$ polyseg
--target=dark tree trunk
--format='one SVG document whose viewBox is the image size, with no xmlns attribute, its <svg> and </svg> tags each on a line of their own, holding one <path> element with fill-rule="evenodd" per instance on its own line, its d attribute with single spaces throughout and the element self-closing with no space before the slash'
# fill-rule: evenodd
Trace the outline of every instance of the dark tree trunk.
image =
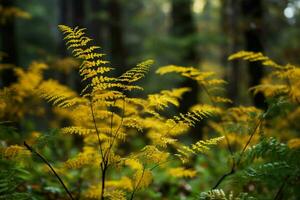
<svg viewBox="0 0 300 200">
<path fill-rule="evenodd" d="M 111 44 L 110 44 L 112 60 L 113 65 L 117 66 L 118 68 L 118 73 L 123 72 L 124 72 L 128 69 L 127 62 L 126 64 L 127 57 L 126 50 L 124 42 L 124 30 L 122 20 L 122 5 L 120 0 L 110 0 L 108 1 L 109 23 L 109 30 L 110 40 Z"/>
<path fill-rule="evenodd" d="M 104 21 L 101 17 L 101 12 L 104 12 L 104 5 L 105 7 L 103 0 L 91 0 L 90 3 L 91 16 L 91 20 L 89 22 L 89 29 L 94 40 L 96 45 L 103 46 L 104 46 L 104 32 L 105 26 Z"/>
<path fill-rule="evenodd" d="M 171 33 L 176 40 L 176 38 L 180 39 L 193 36 L 196 32 L 195 26 L 191 9 L 193 1 L 191 0 L 172 0 L 171 19 L 172 17 Z M 182 83 L 182 87 L 188 87 L 192 89 L 191 92 L 183 96 L 183 100 L 179 111 L 184 113 L 188 111 L 188 110 L 192 105 L 196 104 L 198 100 L 197 95 L 198 97 L 198 85 L 195 81 L 187 80 Z M 181 58 L 181 62 L 174 64 L 183 65 L 195 65 L 199 61 L 199 57 L 196 51 L 196 44 L 191 44 L 179 50 L 184 54 Z"/>
<path fill-rule="evenodd" d="M 18 65 L 18 55 L 16 37 L 16 33 L 15 20 L 13 16 L 12 18 L 8 19 L 4 24 L 0 24 L 1 34 L 1 49 L 0 51 L 4 52 L 5 54 L 3 57 L 1 62 L 4 63 L 9 64 Z M 13 69 L 6 69 L 1 72 L 1 86 L 6 87 L 4 86 L 8 86 L 17 80 L 17 79 L 14 73 Z M 12 0 L 2 0 L 1 3 L 4 9 L 8 7 L 14 6 L 14 4 Z"/>
<path fill-rule="evenodd" d="M 70 26 L 72 25 L 71 20 L 72 19 L 71 4 L 70 0 L 60 0 L 59 4 L 60 16 L 59 24 L 67 25 Z M 65 57 L 69 54 L 68 53 L 65 43 L 66 42 L 62 39 L 60 39 L 59 48 L 60 56 Z"/>
<path fill-rule="evenodd" d="M 229 55 L 235 53 L 239 50 L 241 45 L 240 28 L 238 21 L 240 14 L 240 10 L 239 5 L 236 1 L 232 0 L 224 0 L 223 3 L 222 8 L 223 12 L 222 21 L 223 30 L 228 39 L 227 47 L 224 49 L 228 48 L 225 60 L 225 62 L 228 62 L 227 59 Z M 240 78 L 241 76 L 241 70 L 240 66 L 239 61 L 235 60 L 227 64 L 229 64 L 228 76 L 227 79 L 229 83 L 228 88 L 228 97 L 233 100 L 234 104 L 239 104 L 239 90 L 240 90 L 239 86 L 241 83 L 242 79 Z"/>
<path fill-rule="evenodd" d="M 263 52 L 264 50 L 262 42 L 263 36 L 263 29 L 265 28 L 263 22 L 263 0 L 242 0 L 241 7 L 244 19 L 244 36 L 246 48 L 247 51 L 259 52 Z M 261 78 L 263 77 L 263 68 L 259 62 L 251 62 L 248 67 L 250 78 L 249 83 L 249 87 L 255 86 L 260 83 Z M 254 105 L 260 108 L 265 108 L 265 99 L 262 93 L 258 93 L 253 99 Z"/>
<path fill-rule="evenodd" d="M 86 26 L 85 21 L 85 3 L 83 2 L 87 2 L 84 0 L 73 0 L 73 21 L 74 19 L 73 24 L 76 26 L 82 27 L 81 28 Z"/>
</svg>

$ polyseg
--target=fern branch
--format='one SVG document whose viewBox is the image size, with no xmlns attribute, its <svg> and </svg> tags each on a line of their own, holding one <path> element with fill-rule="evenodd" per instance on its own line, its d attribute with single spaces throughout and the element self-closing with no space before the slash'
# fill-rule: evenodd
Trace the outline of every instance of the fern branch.
<svg viewBox="0 0 300 200">
<path fill-rule="evenodd" d="M 221 176 L 221 177 L 217 182 L 213 189 L 216 189 L 228 176 L 233 175 L 236 171 L 236 167 L 238 167 L 239 166 L 243 156 L 254 135 L 257 131 L 258 129 L 261 125 L 263 121 L 265 114 L 269 111 L 266 111 L 266 113 L 262 115 L 262 116 L 256 125 L 248 140 L 244 146 L 242 151 L 239 157 L 239 158 L 236 163 L 234 161 L 232 164 L 231 171 Z"/>
<path fill-rule="evenodd" d="M 59 181 L 68 195 L 71 200 L 75 200 L 72 195 L 71 193 L 66 186 L 63 181 L 60 177 L 56 172 L 49 162 L 39 153 L 36 151 L 24 141 L 24 146 L 31 152 L 35 154 L 48 166 Z"/>
<path fill-rule="evenodd" d="M 107 151 L 109 155 L 109 153 L 110 151 L 113 146 L 114 143 L 117 137 L 118 137 L 119 131 L 121 128 L 123 124 L 125 112 L 125 98 L 123 98 L 123 106 L 122 110 L 123 110 L 121 118 L 121 121 L 117 129 L 116 130 L 115 135 L 114 133 L 113 138 L 111 144 L 110 143 L 109 147 Z M 106 156 L 108 157 L 110 155 Z"/>
<path fill-rule="evenodd" d="M 281 195 L 282 193 L 284 188 L 290 176 L 289 176 L 285 177 L 285 178 L 279 189 L 276 194 L 274 198 L 274 200 L 278 200 L 283 197 Z"/>
</svg>

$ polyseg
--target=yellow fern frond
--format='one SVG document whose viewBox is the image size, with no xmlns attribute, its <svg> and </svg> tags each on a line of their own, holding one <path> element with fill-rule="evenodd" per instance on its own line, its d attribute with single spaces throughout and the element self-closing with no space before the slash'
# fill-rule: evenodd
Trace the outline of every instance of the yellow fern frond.
<svg viewBox="0 0 300 200">
<path fill-rule="evenodd" d="M 239 52 L 238 52 L 229 56 L 228 60 L 242 59 L 251 62 L 261 62 L 263 65 L 278 69 L 280 69 L 284 67 L 276 63 L 268 57 L 263 55 L 261 52 L 242 51 Z"/>
<path fill-rule="evenodd" d="M 299 149 L 300 147 L 300 138 L 295 138 L 288 141 L 288 147 L 294 149 Z"/>
<path fill-rule="evenodd" d="M 266 97 L 271 97 L 276 96 L 282 94 L 288 94 L 289 90 L 288 86 L 282 84 L 278 85 L 270 84 L 261 84 L 263 85 L 258 85 L 250 88 L 249 91 L 253 92 L 254 94 L 255 95 L 262 92 Z"/>
<path fill-rule="evenodd" d="M 137 66 L 129 70 L 123 74 L 118 78 L 120 80 L 118 81 L 130 83 L 135 82 L 139 80 L 144 77 L 147 72 L 148 72 L 150 67 L 154 62 L 153 60 L 148 60 L 141 63 L 137 64 Z"/>
<path fill-rule="evenodd" d="M 184 163 L 188 161 L 191 155 L 196 154 L 202 153 L 206 153 L 210 148 L 211 146 L 216 145 L 224 139 L 224 136 L 220 136 L 222 137 L 218 137 L 206 140 L 201 140 L 190 146 L 191 147 L 187 146 L 178 144 L 177 149 L 177 150 L 179 154 L 176 154 L 181 160 Z"/>
<path fill-rule="evenodd" d="M 1 149 L 1 153 L 5 158 L 12 159 L 18 156 L 19 155 L 23 155 L 31 153 L 25 149 L 25 148 L 18 145 L 11 145 L 11 146 Z"/>
<path fill-rule="evenodd" d="M 250 120 L 250 119 L 254 117 L 258 117 L 262 112 L 263 111 L 255 107 L 251 106 L 240 106 L 238 107 L 233 107 L 228 109 L 227 111 L 227 115 L 223 117 L 225 121 L 237 122 L 246 122 Z"/>
<path fill-rule="evenodd" d="M 73 127 L 66 127 L 61 129 L 61 133 L 66 134 L 71 134 L 86 135 L 94 133 L 94 130 L 92 129 L 88 129 L 81 127 L 71 126 Z"/>
<path fill-rule="evenodd" d="M 37 92 L 41 97 L 46 99 L 48 101 L 53 103 L 53 105 L 64 108 L 70 107 L 79 104 L 88 102 L 86 100 L 77 96 L 76 92 L 73 91 L 67 87 L 62 85 L 56 81 L 54 80 L 48 80 L 43 82 L 42 83 L 39 87 Z"/>
<path fill-rule="evenodd" d="M 194 127 L 197 122 L 202 120 L 203 119 L 213 115 L 219 112 L 219 109 L 215 107 L 204 104 L 202 105 L 197 105 L 191 108 L 191 111 L 184 114 L 180 113 L 179 116 L 175 116 L 174 118 L 175 122 L 180 123 L 181 123 Z"/>
<path fill-rule="evenodd" d="M 99 166 L 101 160 L 100 159 L 97 151 L 94 149 L 90 147 L 85 147 L 83 151 L 75 156 L 75 157 L 68 160 L 64 163 L 65 167 L 69 169 L 77 169 L 81 168 L 85 166 Z"/>
<path fill-rule="evenodd" d="M 125 176 L 123 177 L 119 180 L 110 180 L 106 182 L 106 186 L 109 188 L 113 188 L 122 189 L 130 191 L 134 190 L 133 189 L 133 187 L 131 179 Z"/>
<path fill-rule="evenodd" d="M 64 39 L 67 41 L 66 44 L 69 48 L 73 49 L 72 52 L 75 57 L 83 61 L 81 65 L 79 70 L 80 74 L 83 78 L 83 80 L 91 80 L 91 84 L 88 84 L 87 88 L 83 92 L 89 88 L 104 90 L 112 87 L 119 86 L 112 84 L 107 84 L 116 79 L 114 79 L 105 76 L 101 74 L 103 74 L 112 70 L 112 68 L 106 65 L 110 62 L 102 59 L 104 55 L 95 51 L 101 47 L 96 46 L 88 45 L 88 43 L 93 40 L 85 35 L 84 29 L 79 29 L 78 27 L 74 28 L 74 29 L 64 25 L 59 25 L 59 28 L 65 36 Z M 98 87 L 92 87 L 96 85 Z"/>
<path fill-rule="evenodd" d="M 31 15 L 27 12 L 18 7 L 12 6 L 6 7 L 2 7 L 4 6 L 0 5 L 0 24 L 4 24 L 8 21 L 16 17 L 19 18 L 26 19 L 30 19 L 31 17 Z"/>
<path fill-rule="evenodd" d="M 102 188 L 98 185 L 93 185 L 89 186 L 89 187 L 86 191 L 85 190 L 83 194 L 85 198 L 90 199 L 99 199 L 99 198 L 101 194 L 101 189 L 99 188 Z"/>
<path fill-rule="evenodd" d="M 134 188 L 140 189 L 148 187 L 151 183 L 153 178 L 152 172 L 150 170 L 146 169 L 141 169 L 143 170 L 137 170 L 134 176 Z"/>
<path fill-rule="evenodd" d="M 161 75 L 163 75 L 169 73 L 179 73 L 180 75 L 194 80 L 205 84 L 205 82 L 204 81 L 212 77 L 212 76 L 216 74 L 213 72 L 202 72 L 197 69 L 193 67 L 187 67 L 172 65 L 168 65 L 170 66 L 165 66 L 158 69 L 156 72 L 157 73 Z"/>
<path fill-rule="evenodd" d="M 194 170 L 190 169 L 186 169 L 182 167 L 178 167 L 176 168 L 172 168 L 168 169 L 167 173 L 174 177 L 179 178 L 192 178 L 196 176 L 197 172 Z"/>
<path fill-rule="evenodd" d="M 224 97 L 216 96 L 212 96 L 211 99 L 213 102 L 218 103 L 234 103 L 229 99 Z"/>
<path fill-rule="evenodd" d="M 178 88 L 176 89 L 168 90 L 164 90 L 162 91 L 158 94 L 154 94 L 148 95 L 148 103 L 146 108 L 150 110 L 148 111 L 152 110 L 151 108 L 157 109 L 158 110 L 162 110 L 167 107 L 168 107 L 169 104 L 173 105 L 177 107 L 179 106 L 179 99 L 181 99 L 183 94 L 190 91 L 190 88 Z"/>
<path fill-rule="evenodd" d="M 126 200 L 126 195 L 124 191 L 120 190 L 107 190 L 109 191 L 105 191 L 104 196 L 108 198 L 110 200 Z"/>
<path fill-rule="evenodd" d="M 39 85 L 43 79 L 43 71 L 49 67 L 44 63 L 38 62 L 32 62 L 29 66 L 28 70 L 25 70 L 21 68 L 15 68 L 14 70 L 18 78 L 17 82 L 11 85 L 10 89 L 16 93 L 15 97 L 16 96 L 21 102 L 21 99 L 34 93 L 34 92 Z"/>
<path fill-rule="evenodd" d="M 124 163 L 125 165 L 130 167 L 131 168 L 135 170 L 141 170 L 143 169 L 143 165 L 140 163 L 140 161 L 134 158 L 126 158 Z"/>
<path fill-rule="evenodd" d="M 147 145 L 142 149 L 140 153 L 139 153 L 136 155 L 142 158 L 140 159 L 143 159 L 145 163 L 153 163 L 157 164 L 165 162 L 168 159 L 169 155 L 170 154 L 163 151 L 161 151 L 156 147 L 152 145 Z"/>
</svg>

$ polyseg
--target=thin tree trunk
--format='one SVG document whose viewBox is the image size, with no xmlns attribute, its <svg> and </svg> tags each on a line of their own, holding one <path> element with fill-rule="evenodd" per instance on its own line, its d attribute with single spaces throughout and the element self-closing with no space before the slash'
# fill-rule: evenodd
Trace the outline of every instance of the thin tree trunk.
<svg viewBox="0 0 300 200">
<path fill-rule="evenodd" d="M 263 30 L 265 27 L 263 23 L 263 0 L 242 0 L 241 7 L 244 19 L 244 27 L 243 31 L 245 42 L 246 50 L 256 52 L 263 52 L 264 50 L 262 41 L 263 39 Z M 249 62 L 248 69 L 250 77 L 249 83 L 249 87 L 255 86 L 255 85 L 259 84 L 263 76 L 263 68 L 259 62 Z M 262 93 L 258 93 L 253 99 L 254 105 L 261 108 L 265 108 L 264 97 Z"/>
<path fill-rule="evenodd" d="M 229 38 L 229 54 L 235 53 L 239 50 L 240 45 L 241 47 L 240 28 L 238 22 L 238 21 L 240 14 L 239 4 L 236 1 L 232 0 L 227 0 L 228 4 L 227 11 L 227 23 L 228 25 L 227 34 Z M 239 85 L 241 85 L 241 70 L 240 66 L 239 61 L 235 60 L 231 62 L 230 61 L 229 78 L 229 87 L 228 94 L 235 104 L 239 104 L 239 89 L 240 91 Z M 228 54 L 227 57 L 229 56 Z"/>
<path fill-rule="evenodd" d="M 98 45 L 102 47 L 104 46 L 104 35 L 105 23 L 103 19 L 101 19 L 101 12 L 104 12 L 104 5 L 105 7 L 103 0 L 91 0 L 90 3 L 91 16 L 91 20 L 89 22 L 89 29 L 91 33 L 91 35 L 94 40 L 96 45 Z"/>
<path fill-rule="evenodd" d="M 110 0 L 108 1 L 109 23 L 109 31 L 111 46 L 110 44 L 111 49 L 112 63 L 118 67 L 118 73 L 123 72 L 125 72 L 128 68 L 126 61 L 127 61 L 127 57 L 125 45 L 124 40 L 124 31 L 122 19 L 122 5 L 120 0 Z"/>
<path fill-rule="evenodd" d="M 85 5 L 84 0 L 73 0 L 73 21 L 74 19 L 73 24 L 76 25 L 74 26 L 85 27 L 86 23 L 85 25 Z"/>
<path fill-rule="evenodd" d="M 196 29 L 191 9 L 193 1 L 191 0 L 172 0 L 171 19 L 172 17 L 171 33 L 175 39 L 179 39 L 179 40 L 184 38 L 191 37 L 196 33 Z M 190 80 L 187 80 L 182 83 L 181 87 L 188 87 L 192 89 L 191 92 L 183 96 L 183 100 L 180 108 L 180 112 L 187 112 L 189 108 L 193 105 L 197 103 L 198 99 L 198 92 L 199 88 L 198 84 L 194 81 Z M 180 65 L 195 65 L 200 60 L 198 55 L 196 51 L 196 44 L 191 44 L 178 50 L 184 53 L 180 63 L 174 63 Z"/>
</svg>

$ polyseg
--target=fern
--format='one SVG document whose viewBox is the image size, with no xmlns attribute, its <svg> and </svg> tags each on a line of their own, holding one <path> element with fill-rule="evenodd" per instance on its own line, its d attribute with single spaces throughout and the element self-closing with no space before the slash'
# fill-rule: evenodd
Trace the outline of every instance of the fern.
<svg viewBox="0 0 300 200">
<path fill-rule="evenodd" d="M 233 192 L 230 192 L 227 196 L 225 193 L 222 189 L 215 189 L 210 191 L 201 193 L 198 199 L 201 200 L 255 200 L 256 198 L 250 196 L 246 193 L 241 193 L 235 196 Z"/>
<path fill-rule="evenodd" d="M 201 140 L 190 146 L 182 145 L 178 145 L 177 150 L 179 154 L 175 154 L 181 159 L 182 162 L 186 162 L 190 159 L 191 155 L 196 155 L 200 153 L 205 153 L 211 148 L 209 147 L 217 144 L 224 139 L 223 135 L 222 137 L 213 138 L 208 140 Z"/>
<path fill-rule="evenodd" d="M 290 64 L 284 65 L 280 65 L 261 53 L 242 51 L 234 54 L 229 57 L 229 60 L 240 59 L 246 60 L 250 62 L 261 62 L 265 66 L 270 67 L 273 71 L 270 76 L 264 79 L 261 84 L 249 89 L 256 94 L 262 91 L 264 95 L 268 97 L 272 97 L 280 95 L 288 96 L 291 102 L 298 103 L 300 102 L 300 92 L 299 87 L 300 83 L 299 79 L 300 75 L 300 69 L 296 66 Z"/>
<path fill-rule="evenodd" d="M 28 172 L 16 166 L 12 166 L 9 162 L 8 164 L 5 160 L 0 159 L 0 164 L 3 168 L 6 164 L 7 165 L 5 169 L 1 169 L 0 174 L 0 199 L 11 200 L 19 199 L 22 200 L 28 200 L 33 199 L 30 193 L 28 193 L 25 191 L 20 190 L 19 186 L 25 181 L 23 177 L 28 174 Z"/>
</svg>

